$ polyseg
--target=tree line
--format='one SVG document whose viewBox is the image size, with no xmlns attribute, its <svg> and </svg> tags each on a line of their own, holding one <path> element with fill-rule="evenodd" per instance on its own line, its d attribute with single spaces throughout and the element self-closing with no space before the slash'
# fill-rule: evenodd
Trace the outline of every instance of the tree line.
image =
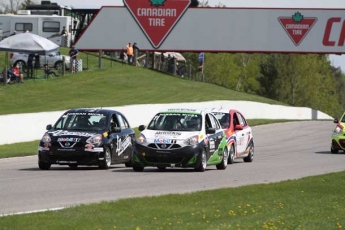
<svg viewBox="0 0 345 230">
<path fill-rule="evenodd" d="M 260 54 L 238 53 L 234 54 L 226 53 L 206 53 L 203 72 L 205 82 L 216 84 L 231 89 L 268 98 L 282 102 L 292 106 L 297 106 L 308 107 L 322 111 L 334 117 L 339 117 L 343 114 L 345 106 L 345 75 L 340 68 L 332 66 L 328 55 L 322 54 Z M 194 53 L 185 53 L 183 54 L 194 69 L 198 69 L 198 54 Z"/>
</svg>

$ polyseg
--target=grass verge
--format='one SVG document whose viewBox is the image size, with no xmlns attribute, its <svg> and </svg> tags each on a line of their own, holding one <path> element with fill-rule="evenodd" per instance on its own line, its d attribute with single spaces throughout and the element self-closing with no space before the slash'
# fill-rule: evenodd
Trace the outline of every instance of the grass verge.
<svg viewBox="0 0 345 230">
<path fill-rule="evenodd" d="M 246 186 L 235 188 L 220 189 L 179 195 L 166 195 L 162 196 L 125 199 L 112 202 L 103 202 L 98 204 L 84 205 L 77 206 L 58 211 L 51 211 L 40 213 L 0 217 L 0 225 L 2 230 L 19 230 L 23 229 L 30 230 L 46 229 L 53 230 L 67 229 L 82 230 L 108 230 L 112 229 L 129 230 L 158 230 L 162 229 L 177 230 L 183 229 L 194 230 L 207 229 L 211 230 L 232 229 L 308 229 L 312 230 L 323 229 L 342 229 L 345 224 L 345 196 L 341 184 L 345 184 L 345 172 L 342 172 L 276 183 Z"/>
</svg>

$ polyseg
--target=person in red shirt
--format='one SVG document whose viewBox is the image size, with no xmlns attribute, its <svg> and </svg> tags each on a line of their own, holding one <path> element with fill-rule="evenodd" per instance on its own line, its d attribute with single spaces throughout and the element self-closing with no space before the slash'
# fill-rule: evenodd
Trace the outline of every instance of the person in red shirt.
<svg viewBox="0 0 345 230">
<path fill-rule="evenodd" d="M 23 78 L 23 74 L 21 74 L 20 69 L 18 64 L 13 68 L 13 72 L 17 79 L 17 82 L 21 81 L 19 82 L 24 83 Z"/>
</svg>

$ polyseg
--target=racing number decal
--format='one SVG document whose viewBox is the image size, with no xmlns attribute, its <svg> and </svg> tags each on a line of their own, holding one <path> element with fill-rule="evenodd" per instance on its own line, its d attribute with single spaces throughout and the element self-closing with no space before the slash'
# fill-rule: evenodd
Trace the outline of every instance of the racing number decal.
<svg viewBox="0 0 345 230">
<path fill-rule="evenodd" d="M 209 145 L 210 151 L 214 151 L 215 149 L 215 143 L 214 139 L 210 138 L 212 139 L 209 139 Z"/>
</svg>

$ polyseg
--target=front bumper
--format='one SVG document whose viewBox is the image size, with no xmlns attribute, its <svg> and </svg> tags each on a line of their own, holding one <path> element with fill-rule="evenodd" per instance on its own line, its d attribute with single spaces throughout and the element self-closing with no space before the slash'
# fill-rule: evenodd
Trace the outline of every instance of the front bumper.
<svg viewBox="0 0 345 230">
<path fill-rule="evenodd" d="M 88 151 L 82 150 L 60 151 L 48 150 L 40 149 L 39 147 L 38 153 L 38 157 L 40 162 L 43 162 L 53 164 L 67 165 L 71 164 L 86 165 L 99 165 L 99 162 L 103 160 L 104 158 L 104 153 L 103 148 L 100 148 L 99 151 Z"/>
<path fill-rule="evenodd" d="M 133 164 L 139 166 L 143 166 L 143 167 L 147 166 L 176 167 L 197 167 L 200 163 L 201 159 L 199 157 L 202 151 L 202 147 L 199 145 L 188 146 L 176 149 L 172 149 L 166 150 L 150 148 L 139 144 L 135 144 L 133 160 Z"/>
</svg>

